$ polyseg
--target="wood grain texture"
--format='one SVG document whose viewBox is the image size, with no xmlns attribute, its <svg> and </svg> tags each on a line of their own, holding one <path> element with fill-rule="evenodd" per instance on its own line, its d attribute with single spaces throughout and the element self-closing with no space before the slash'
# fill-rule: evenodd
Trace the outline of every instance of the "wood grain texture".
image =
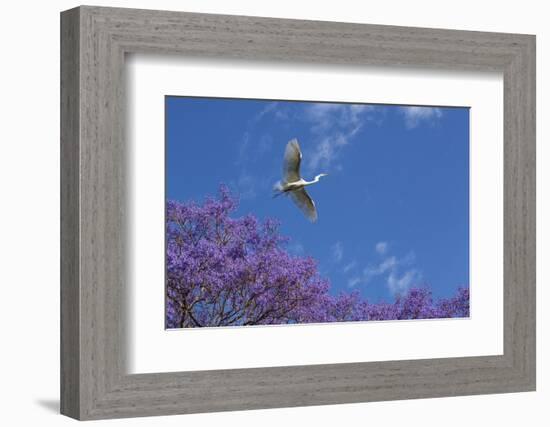
<svg viewBox="0 0 550 427">
<path fill-rule="evenodd" d="M 73 417 L 78 417 L 80 413 L 80 386 L 79 375 L 80 371 L 79 342 L 80 335 L 79 274 L 79 159 L 79 98 L 80 94 L 79 79 L 79 13 L 77 9 L 66 12 L 61 22 L 61 109 L 60 113 L 61 121 L 60 135 L 61 139 L 60 155 L 61 173 L 61 204 L 60 208 L 61 216 L 61 263 L 60 267 L 61 285 L 61 335 L 60 339 L 61 353 L 60 385 L 61 389 L 61 412 Z"/>
<path fill-rule="evenodd" d="M 94 419 L 312 405 L 535 390 L 535 37 L 527 35 L 460 31 L 156 11 L 89 7 L 85 6 L 62 13 L 61 175 L 62 231 L 62 362 L 61 393 L 62 413 L 78 419 Z M 235 58 L 246 60 L 287 61 L 294 64 L 315 63 L 355 67 L 370 65 L 448 69 L 502 71 L 504 76 L 504 260 L 504 355 L 496 356 L 190 372 L 127 375 L 125 367 L 125 294 L 129 274 L 126 258 L 128 236 L 125 215 L 127 201 L 126 166 L 124 56 L 128 53 L 175 54 L 190 57 Z"/>
</svg>

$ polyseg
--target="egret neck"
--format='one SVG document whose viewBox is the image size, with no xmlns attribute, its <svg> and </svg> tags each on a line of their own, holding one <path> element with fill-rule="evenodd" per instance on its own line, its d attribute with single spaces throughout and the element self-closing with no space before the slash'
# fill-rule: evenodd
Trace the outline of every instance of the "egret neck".
<svg viewBox="0 0 550 427">
<path fill-rule="evenodd" d="M 315 178 L 311 181 L 305 181 L 304 179 L 304 185 L 310 185 L 319 182 L 320 178 L 324 176 L 326 176 L 329 174 L 322 173 L 320 174 L 315 176 Z"/>
</svg>

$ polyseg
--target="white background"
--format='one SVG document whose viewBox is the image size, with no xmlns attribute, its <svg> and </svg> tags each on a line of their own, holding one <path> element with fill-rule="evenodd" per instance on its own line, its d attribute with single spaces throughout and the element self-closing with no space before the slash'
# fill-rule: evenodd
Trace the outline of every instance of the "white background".
<svg viewBox="0 0 550 427">
<path fill-rule="evenodd" d="M 78 5 L 71 1 L 29 2 L 8 2 L 3 6 L 1 31 L 3 49 L 0 85 L 2 116 L 0 155 L 0 188 L 2 199 L 0 214 L 1 303 L 2 347 L 1 422 L 6 425 L 67 425 L 73 421 L 58 415 L 59 353 L 59 69 L 59 11 Z M 414 1 L 359 2 L 355 0 L 341 0 L 337 2 L 232 0 L 142 1 L 96 1 L 103 5 L 296 18 L 493 31 L 537 33 L 538 141 L 537 165 L 538 223 L 538 392 L 314 407 L 108 421 L 108 425 L 141 426 L 153 425 L 250 426 L 314 425 L 318 426 L 357 425 L 461 426 L 486 423 L 501 426 L 544 426 L 548 424 L 548 403 L 550 399 L 550 372 L 548 368 L 548 291 L 543 285 L 550 282 L 548 222 L 543 219 L 550 217 L 550 201 L 548 195 L 549 169 L 541 167 L 550 163 L 550 149 L 547 144 L 549 128 L 542 118 L 549 117 L 548 76 L 550 72 L 550 34 L 543 2 L 534 0 L 518 2 L 462 0 L 458 2 Z"/>
<path fill-rule="evenodd" d="M 130 266 L 130 315 L 127 323 L 130 328 L 130 372 L 138 373 L 358 362 L 502 354 L 502 297 L 503 253 L 502 246 L 503 208 L 502 77 L 500 73 L 482 73 L 415 70 L 394 70 L 378 67 L 363 67 L 360 71 L 314 65 L 295 67 L 272 63 L 196 60 L 134 54 L 127 62 L 128 90 L 128 132 L 131 195 L 128 219 L 131 223 Z M 470 232 L 470 255 L 471 319 L 435 319 L 419 321 L 359 322 L 343 322 L 330 325 L 287 325 L 238 328 L 215 328 L 164 331 L 164 143 L 164 98 L 165 94 L 282 99 L 320 100 L 428 105 L 470 106 Z M 188 352 L 188 348 L 208 350 L 214 341 L 218 348 L 232 348 L 225 354 L 207 351 Z"/>
</svg>

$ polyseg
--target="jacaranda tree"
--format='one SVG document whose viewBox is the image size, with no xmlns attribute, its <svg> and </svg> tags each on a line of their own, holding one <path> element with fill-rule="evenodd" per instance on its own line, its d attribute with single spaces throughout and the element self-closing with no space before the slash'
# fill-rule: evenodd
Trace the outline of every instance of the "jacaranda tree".
<svg viewBox="0 0 550 427">
<path fill-rule="evenodd" d="M 309 257 L 296 257 L 284 250 L 288 240 L 278 233 L 278 224 L 271 219 L 261 223 L 252 215 L 236 218 L 229 216 L 237 208 L 237 202 L 225 186 L 221 186 L 218 198 L 207 198 L 202 204 L 168 201 L 166 214 L 167 252 L 167 328 L 346 321 L 455 317 L 469 316 L 469 294 L 467 288 L 460 288 L 455 297 L 434 302 L 428 289 L 416 287 L 392 303 L 369 304 L 358 292 L 342 293 L 336 297 L 329 293 L 329 282 L 319 275 L 315 260 Z"/>
</svg>

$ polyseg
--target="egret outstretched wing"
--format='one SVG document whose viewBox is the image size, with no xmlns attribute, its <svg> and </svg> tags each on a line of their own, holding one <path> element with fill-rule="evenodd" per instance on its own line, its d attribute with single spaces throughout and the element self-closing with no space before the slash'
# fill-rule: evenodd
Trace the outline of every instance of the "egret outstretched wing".
<svg viewBox="0 0 550 427">
<path fill-rule="evenodd" d="M 317 213 L 314 201 L 313 201 L 304 188 L 295 191 L 291 191 L 290 194 L 291 197 L 294 202 L 306 216 L 311 222 L 316 222 L 317 218 Z"/>
<path fill-rule="evenodd" d="M 302 155 L 297 139 L 293 139 L 288 142 L 286 147 L 284 156 L 283 173 L 283 178 L 285 183 L 294 182 L 300 180 L 300 166 Z"/>
</svg>

